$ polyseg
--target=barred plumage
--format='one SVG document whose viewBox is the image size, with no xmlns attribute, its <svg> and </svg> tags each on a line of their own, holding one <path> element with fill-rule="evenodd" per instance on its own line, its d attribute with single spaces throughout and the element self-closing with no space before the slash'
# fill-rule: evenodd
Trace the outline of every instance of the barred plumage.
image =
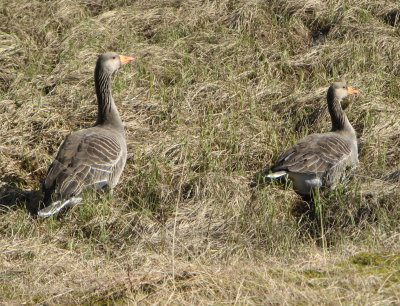
<svg viewBox="0 0 400 306">
<path fill-rule="evenodd" d="M 73 205 L 81 201 L 80 195 L 85 188 L 92 187 L 97 189 L 105 187 L 113 188 L 118 182 L 124 168 L 127 156 L 127 149 L 124 128 L 111 94 L 111 76 L 122 64 L 132 61 L 134 58 L 119 56 L 114 53 L 105 53 L 98 58 L 95 71 L 95 83 L 98 105 L 98 117 L 94 127 L 78 131 L 69 135 L 62 144 L 54 161 L 50 166 L 43 186 L 45 207 L 38 212 L 39 216 L 46 217 L 56 213 L 65 207 Z"/>
<path fill-rule="evenodd" d="M 334 186 L 337 181 L 342 177 L 346 168 L 352 166 L 358 162 L 357 141 L 356 134 L 341 106 L 340 101 L 348 96 L 348 94 L 355 94 L 357 91 L 347 87 L 345 83 L 341 82 L 336 82 L 330 86 L 327 96 L 328 108 L 331 116 L 332 126 L 331 132 L 320 134 L 313 134 L 306 137 L 280 155 L 275 163 L 270 170 L 271 174 L 267 175 L 268 178 L 275 178 L 287 175 L 293 182 L 294 189 L 299 193 L 303 195 L 310 195 L 315 187 L 322 186 Z"/>
</svg>

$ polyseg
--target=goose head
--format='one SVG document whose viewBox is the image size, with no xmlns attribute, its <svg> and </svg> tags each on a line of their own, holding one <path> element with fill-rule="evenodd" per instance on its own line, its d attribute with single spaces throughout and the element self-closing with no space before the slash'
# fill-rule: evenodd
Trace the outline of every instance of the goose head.
<svg viewBox="0 0 400 306">
<path fill-rule="evenodd" d="M 354 94 L 358 94 L 358 91 L 352 88 L 347 86 L 345 82 L 334 82 L 330 87 L 328 91 L 328 96 L 329 94 L 333 94 L 333 95 L 336 99 L 341 100 L 346 98 L 350 95 Z"/>
<path fill-rule="evenodd" d="M 102 68 L 101 69 L 109 74 L 111 74 L 118 70 L 121 66 L 125 64 L 134 60 L 134 58 L 122 55 L 118 55 L 117 53 L 112 52 L 108 52 L 99 56 L 99 57 L 97 61 L 97 66 Z"/>
</svg>

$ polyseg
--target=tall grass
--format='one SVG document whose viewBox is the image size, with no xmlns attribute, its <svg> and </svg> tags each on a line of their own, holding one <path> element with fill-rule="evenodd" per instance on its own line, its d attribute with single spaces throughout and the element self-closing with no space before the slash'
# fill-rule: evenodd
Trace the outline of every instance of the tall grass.
<svg viewBox="0 0 400 306">
<path fill-rule="evenodd" d="M 398 19 L 400 8 L 396 1 L 291 1 L 287 0 L 217 1 L 9 1 L 3 0 L 0 30 L 0 116 L 1 128 L 0 161 L 0 203 L 7 204 L 0 216 L 0 302 L 5 303 L 178 303 L 225 303 L 256 304 L 264 302 L 288 304 L 344 303 L 357 304 L 387 304 L 399 302 L 399 157 L 399 66 Z M 26 190 L 38 189 L 60 143 L 68 133 L 91 125 L 96 117 L 93 72 L 96 56 L 105 51 L 113 51 L 136 57 L 136 62 L 118 72 L 113 80 L 113 94 L 126 128 L 128 143 L 128 161 L 121 182 L 112 194 L 85 194 L 85 202 L 59 216 L 40 221 L 28 213 L 20 199 Z M 254 174 L 270 165 L 283 150 L 308 134 L 331 129 L 324 96 L 328 87 L 336 79 L 344 79 L 363 94 L 348 100 L 346 112 L 358 135 L 360 163 L 356 171 L 334 191 L 322 193 L 315 204 L 306 203 L 294 193 L 290 185 L 262 185 L 250 187 Z M 18 196 L 10 200 L 10 189 Z"/>
</svg>

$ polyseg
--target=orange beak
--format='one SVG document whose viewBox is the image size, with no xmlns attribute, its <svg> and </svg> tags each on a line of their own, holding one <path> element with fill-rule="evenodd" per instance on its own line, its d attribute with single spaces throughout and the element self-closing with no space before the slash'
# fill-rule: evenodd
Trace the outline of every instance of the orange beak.
<svg viewBox="0 0 400 306">
<path fill-rule="evenodd" d="M 132 61 L 134 61 L 134 58 L 132 57 L 121 55 L 119 55 L 120 60 L 121 64 L 122 65 L 123 65 Z"/>
<path fill-rule="evenodd" d="M 359 91 L 354 89 L 350 87 L 348 87 L 348 94 L 358 94 L 359 92 Z"/>
</svg>

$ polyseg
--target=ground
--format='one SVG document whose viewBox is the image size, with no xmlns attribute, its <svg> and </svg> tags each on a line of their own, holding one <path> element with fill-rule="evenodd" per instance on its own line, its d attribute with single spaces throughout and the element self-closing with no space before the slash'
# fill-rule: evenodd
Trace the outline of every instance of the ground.
<svg viewBox="0 0 400 306">
<path fill-rule="evenodd" d="M 105 304 L 109 303 L 174 304 L 398 304 L 400 300 L 400 190 L 399 185 L 400 131 L 400 6 L 397 0 L 348 0 L 330 1 L 254 0 L 186 1 L 182 0 L 124 1 L 93 0 L 81 1 L 0 0 L 0 184 L 0 304 Z M 120 183 L 112 194 L 98 196 L 88 192 L 83 203 L 58 216 L 42 220 L 30 213 L 30 202 L 40 197 L 40 186 L 61 142 L 70 132 L 91 126 L 96 119 L 93 71 L 97 56 L 108 50 L 137 58 L 134 63 L 125 66 L 113 77 L 113 95 L 126 128 L 128 144 L 128 161 Z M 327 88 L 335 80 L 343 80 L 361 93 L 347 100 L 344 106 L 359 139 L 359 165 L 336 190 L 324 193 L 315 204 L 305 202 L 287 185 L 252 185 L 254 174 L 272 164 L 281 152 L 307 134 L 328 131 L 330 126 L 325 97 Z"/>
</svg>

